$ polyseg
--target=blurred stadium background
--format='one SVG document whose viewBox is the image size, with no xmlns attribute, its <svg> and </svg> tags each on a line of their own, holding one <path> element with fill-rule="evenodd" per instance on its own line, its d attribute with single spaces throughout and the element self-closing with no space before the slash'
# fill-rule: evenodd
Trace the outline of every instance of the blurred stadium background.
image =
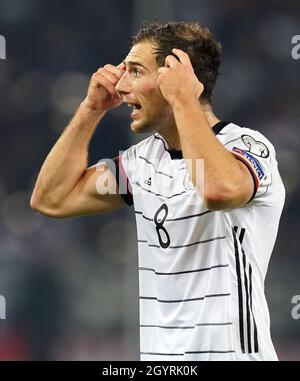
<svg viewBox="0 0 300 381">
<path fill-rule="evenodd" d="M 49 0 L 0 0 L 0 35 L 6 36 L 7 60 L 0 60 L 0 127 L 0 294 L 6 297 L 6 320 L 0 320 L 0 360 L 138 360 L 138 301 L 137 248 L 134 216 L 131 207 L 109 215 L 59 220 L 48 219 L 32 211 L 29 206 L 30 195 L 39 169 L 45 157 L 85 95 L 90 74 L 105 63 L 117 64 L 127 55 L 128 39 L 144 19 L 199 21 L 210 28 L 224 45 L 223 64 L 213 103 L 216 113 L 224 119 L 259 130 L 275 144 L 281 172 L 287 191 L 287 198 L 279 233 L 266 281 L 266 291 L 270 309 L 273 339 L 281 360 L 300 360 L 300 320 L 293 320 L 291 298 L 300 293 L 299 269 L 300 223 L 300 178 L 299 173 L 300 139 L 299 78 L 300 60 L 294 60 L 291 55 L 291 37 L 300 34 L 300 0 L 273 1 L 245 0 L 99 0 L 54 2 Z M 128 109 L 122 107 L 107 115 L 103 124 L 97 131 L 90 146 L 90 164 L 96 163 L 99 159 L 113 157 L 137 140 L 129 131 Z"/>
</svg>

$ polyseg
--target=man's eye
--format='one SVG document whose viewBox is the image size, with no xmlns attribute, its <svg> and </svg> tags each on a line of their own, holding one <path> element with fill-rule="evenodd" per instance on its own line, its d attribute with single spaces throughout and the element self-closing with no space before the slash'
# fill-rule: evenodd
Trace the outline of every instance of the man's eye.
<svg viewBox="0 0 300 381">
<path fill-rule="evenodd" d="M 133 71 L 134 76 L 138 76 L 140 73 L 140 71 L 136 68 L 134 68 Z"/>
</svg>

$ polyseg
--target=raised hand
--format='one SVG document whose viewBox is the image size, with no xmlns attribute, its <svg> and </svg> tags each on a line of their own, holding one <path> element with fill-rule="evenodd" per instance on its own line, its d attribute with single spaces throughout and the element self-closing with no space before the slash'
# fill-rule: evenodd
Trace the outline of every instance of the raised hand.
<svg viewBox="0 0 300 381">
<path fill-rule="evenodd" d="M 167 56 L 165 62 L 165 66 L 158 69 L 158 84 L 164 97 L 168 103 L 172 106 L 176 105 L 177 102 L 185 103 L 192 99 L 198 99 L 204 90 L 204 86 L 198 79 L 196 76 L 188 54 L 179 49 L 173 49 L 171 53 L 175 54 Z"/>
<path fill-rule="evenodd" d="M 110 109 L 120 106 L 122 102 L 122 98 L 119 93 L 116 89 L 117 84 L 125 72 L 125 66 L 123 62 L 117 66 L 112 65 L 108 64 L 103 67 L 99 68 L 92 76 L 90 82 L 86 98 L 85 98 L 84 102 L 87 107 L 100 113 L 107 111 Z"/>
</svg>

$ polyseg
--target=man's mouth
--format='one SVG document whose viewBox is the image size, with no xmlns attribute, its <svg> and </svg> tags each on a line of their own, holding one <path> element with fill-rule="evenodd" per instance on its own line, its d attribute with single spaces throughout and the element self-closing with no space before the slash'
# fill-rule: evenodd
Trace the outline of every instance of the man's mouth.
<svg viewBox="0 0 300 381">
<path fill-rule="evenodd" d="M 131 114 L 131 116 L 134 120 L 134 117 L 138 116 L 140 109 L 141 111 L 142 106 L 140 104 L 134 103 L 127 103 L 128 107 L 133 108 L 133 110 Z"/>
<path fill-rule="evenodd" d="M 132 107 L 133 107 L 133 110 L 137 110 L 141 109 L 141 105 L 136 103 L 127 103 L 127 104 L 129 108 Z"/>
</svg>

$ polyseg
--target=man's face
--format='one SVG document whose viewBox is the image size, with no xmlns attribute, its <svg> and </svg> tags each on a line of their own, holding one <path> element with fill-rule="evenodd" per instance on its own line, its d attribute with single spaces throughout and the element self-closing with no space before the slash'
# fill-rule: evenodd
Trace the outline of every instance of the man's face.
<svg viewBox="0 0 300 381">
<path fill-rule="evenodd" d="M 126 71 L 115 88 L 122 94 L 124 102 L 128 103 L 133 109 L 131 116 L 132 119 L 131 128 L 134 132 L 138 133 L 159 131 L 161 129 L 170 125 L 174 121 L 171 107 L 163 97 L 160 90 L 157 82 L 158 76 L 158 66 L 154 52 L 155 43 L 148 41 L 144 41 L 133 46 L 126 58 L 124 62 L 126 66 Z"/>
</svg>

